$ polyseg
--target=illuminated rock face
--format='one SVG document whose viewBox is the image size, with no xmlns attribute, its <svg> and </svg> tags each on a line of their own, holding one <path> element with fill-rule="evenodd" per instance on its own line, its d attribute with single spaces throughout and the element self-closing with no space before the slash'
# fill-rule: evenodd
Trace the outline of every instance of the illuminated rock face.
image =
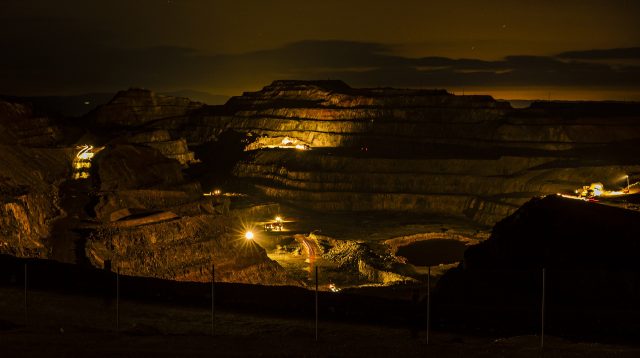
<svg viewBox="0 0 640 358">
<path fill-rule="evenodd" d="M 268 284 L 296 284 L 277 263 L 267 258 L 264 248 L 242 245 L 233 229 L 244 216 L 256 214 L 229 209 L 229 200 L 223 197 L 203 196 L 199 183 L 186 180 L 182 173 L 183 165 L 193 159 L 193 153 L 189 151 L 184 140 L 172 140 L 169 132 L 139 129 L 123 136 L 122 132 L 99 128 L 99 134 L 82 138 L 91 144 L 53 147 L 52 142 L 37 142 L 26 134 L 31 125 L 30 121 L 33 111 L 26 105 L 0 102 L 0 218 L 0 252 L 25 257 L 53 258 L 64 262 L 89 263 L 101 269 L 108 259 L 125 274 L 178 280 L 209 281 L 211 277 L 211 265 L 216 264 L 216 280 L 223 281 Z M 184 113 L 177 109 L 161 110 L 150 108 L 139 108 L 133 111 L 146 119 L 169 114 Z M 104 113 L 101 118 L 117 121 L 121 118 L 113 110 L 111 118 Z M 276 209 L 251 208 L 255 210 L 267 210 L 271 216 Z M 89 119 L 81 122 L 90 128 Z M 167 98 L 158 100 L 166 104 Z M 84 235 L 76 233 L 81 228 Z"/>
<path fill-rule="evenodd" d="M 234 97 L 224 106 L 206 107 L 185 121 L 179 118 L 169 118 L 153 125 L 178 131 L 191 143 L 200 143 L 225 130 L 231 129 L 271 138 L 287 138 L 300 141 L 314 147 L 349 147 L 358 149 L 365 145 L 371 150 L 406 152 L 423 155 L 444 145 L 486 150 L 504 147 L 525 150 L 564 150 L 638 138 L 637 130 L 638 108 L 632 104 L 577 103 L 557 104 L 536 103 L 529 109 L 512 109 L 508 103 L 496 101 L 488 96 L 456 96 L 443 91 L 384 89 L 353 89 L 338 81 L 277 81 L 258 92 L 248 92 L 238 97 Z"/>
<path fill-rule="evenodd" d="M 295 284 L 278 264 L 268 258 L 264 249 L 255 245 L 247 247 L 234 230 L 240 221 L 245 220 L 240 210 L 229 210 L 229 202 L 226 197 L 204 196 L 200 184 L 186 181 L 178 161 L 163 156 L 159 151 L 145 146 L 127 145 L 117 145 L 104 149 L 95 159 L 97 174 L 94 179 L 99 185 L 98 201 L 93 210 L 100 224 L 94 226 L 85 248 L 86 256 L 93 265 L 101 268 L 107 259 L 118 266 L 124 274 L 188 281 L 209 281 L 211 276 L 211 265 L 215 263 L 217 280 L 261 284 Z"/>
<path fill-rule="evenodd" d="M 184 120 L 168 119 L 155 122 L 154 126 L 167 128 L 197 144 L 211 140 L 228 130 L 246 133 L 250 141 L 246 148 L 252 151 L 248 159 L 235 166 L 234 175 L 252 181 L 260 191 L 271 198 L 318 210 L 339 211 L 405 211 L 466 217 L 482 224 L 492 225 L 534 196 L 569 191 L 593 181 L 601 181 L 611 188 L 622 187 L 617 181 L 623 173 L 640 172 L 640 161 L 630 153 L 640 138 L 640 105 L 619 103 L 535 103 L 531 108 L 514 109 L 487 96 L 455 96 L 444 91 L 381 89 L 354 89 L 339 81 L 277 81 L 258 92 L 249 92 L 233 98 L 224 106 L 206 108 Z M 304 144 L 312 150 L 306 151 L 287 150 L 281 143 L 286 140 Z"/>
<path fill-rule="evenodd" d="M 114 263 L 118 263 L 122 273 L 139 276 L 146 276 L 185 281 L 210 281 L 212 264 L 216 265 L 216 281 L 279 285 L 286 284 L 296 284 L 278 264 L 268 258 L 264 249 L 241 238 L 241 234 L 234 231 L 230 223 L 240 221 L 243 213 L 227 211 L 223 213 L 205 213 L 186 215 L 150 224 L 127 227 L 102 226 L 93 233 L 86 248 L 87 256 L 94 266 L 102 267 L 105 260 L 110 260 Z"/>
</svg>

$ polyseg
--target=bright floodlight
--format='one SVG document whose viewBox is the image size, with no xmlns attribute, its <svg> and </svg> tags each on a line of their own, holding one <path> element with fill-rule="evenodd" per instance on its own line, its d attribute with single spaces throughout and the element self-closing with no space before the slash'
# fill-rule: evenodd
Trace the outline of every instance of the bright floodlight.
<svg viewBox="0 0 640 358">
<path fill-rule="evenodd" d="M 275 219 L 276 222 L 281 222 L 283 221 L 281 217 L 280 216 L 276 216 Z"/>
<path fill-rule="evenodd" d="M 245 238 L 248 240 L 252 240 L 254 237 L 254 233 L 251 231 L 247 231 L 245 234 Z"/>
</svg>

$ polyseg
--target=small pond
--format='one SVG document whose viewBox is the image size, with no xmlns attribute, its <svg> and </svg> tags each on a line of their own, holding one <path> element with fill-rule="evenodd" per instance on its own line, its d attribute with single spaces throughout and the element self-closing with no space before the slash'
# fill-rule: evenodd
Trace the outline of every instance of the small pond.
<svg viewBox="0 0 640 358">
<path fill-rule="evenodd" d="M 408 262 L 416 266 L 436 266 L 440 264 L 447 264 L 462 261 L 464 252 L 467 247 L 465 243 L 460 241 L 447 239 L 434 239 L 415 242 L 405 246 L 398 248 L 397 256 L 401 256 L 406 258 Z"/>
</svg>

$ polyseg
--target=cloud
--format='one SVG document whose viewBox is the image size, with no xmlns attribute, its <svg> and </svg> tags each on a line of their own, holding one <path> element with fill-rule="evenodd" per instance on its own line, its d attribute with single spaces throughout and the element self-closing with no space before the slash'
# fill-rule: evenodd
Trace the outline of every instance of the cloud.
<svg viewBox="0 0 640 358">
<path fill-rule="evenodd" d="M 628 48 L 603 49 L 580 51 L 572 51 L 561 53 L 556 57 L 562 58 L 571 59 L 593 60 L 598 59 L 640 59 L 640 47 L 632 47 Z"/>
<path fill-rule="evenodd" d="M 179 47 L 117 48 L 99 44 L 78 46 L 65 44 L 57 52 L 20 44 L 19 48 L 9 48 L 1 52 L 11 54 L 0 57 L 0 73 L 9 80 L 0 83 L 0 93 L 61 92 L 112 91 L 133 86 L 145 87 L 165 91 L 188 88 L 222 94 L 233 94 L 239 91 L 256 89 L 276 79 L 341 79 L 353 86 L 380 86 L 458 88 L 462 87 L 491 88 L 508 86 L 517 87 L 539 86 L 544 87 L 580 87 L 640 90 L 640 61 L 636 61 L 638 48 L 565 52 L 555 56 L 508 56 L 501 60 L 491 61 L 468 58 L 456 59 L 437 56 L 414 58 L 393 54 L 393 47 L 377 43 L 345 41 L 302 41 L 273 49 L 233 55 L 209 55 L 190 48 Z M 624 65 L 589 60 L 595 59 L 623 58 L 633 60 Z"/>
</svg>

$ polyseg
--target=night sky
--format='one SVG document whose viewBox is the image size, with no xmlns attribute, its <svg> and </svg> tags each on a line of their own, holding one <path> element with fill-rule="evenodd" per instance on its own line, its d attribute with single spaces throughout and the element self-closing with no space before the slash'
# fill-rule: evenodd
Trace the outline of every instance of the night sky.
<svg viewBox="0 0 640 358">
<path fill-rule="evenodd" d="M 538 0 L 534 1 L 460 0 L 443 1 L 405 0 L 382 1 L 341 0 L 308 1 L 296 0 L 249 1 L 181 0 L 1 0 L 0 8 L 0 93 L 21 95 L 76 94 L 91 92 L 110 92 L 131 87 L 144 87 L 159 91 L 195 90 L 224 95 L 235 95 L 247 90 L 256 90 L 276 79 L 341 79 L 356 87 L 374 87 L 378 86 L 444 88 L 460 93 L 487 93 L 499 98 L 601 99 L 640 100 L 640 0 Z"/>
</svg>

